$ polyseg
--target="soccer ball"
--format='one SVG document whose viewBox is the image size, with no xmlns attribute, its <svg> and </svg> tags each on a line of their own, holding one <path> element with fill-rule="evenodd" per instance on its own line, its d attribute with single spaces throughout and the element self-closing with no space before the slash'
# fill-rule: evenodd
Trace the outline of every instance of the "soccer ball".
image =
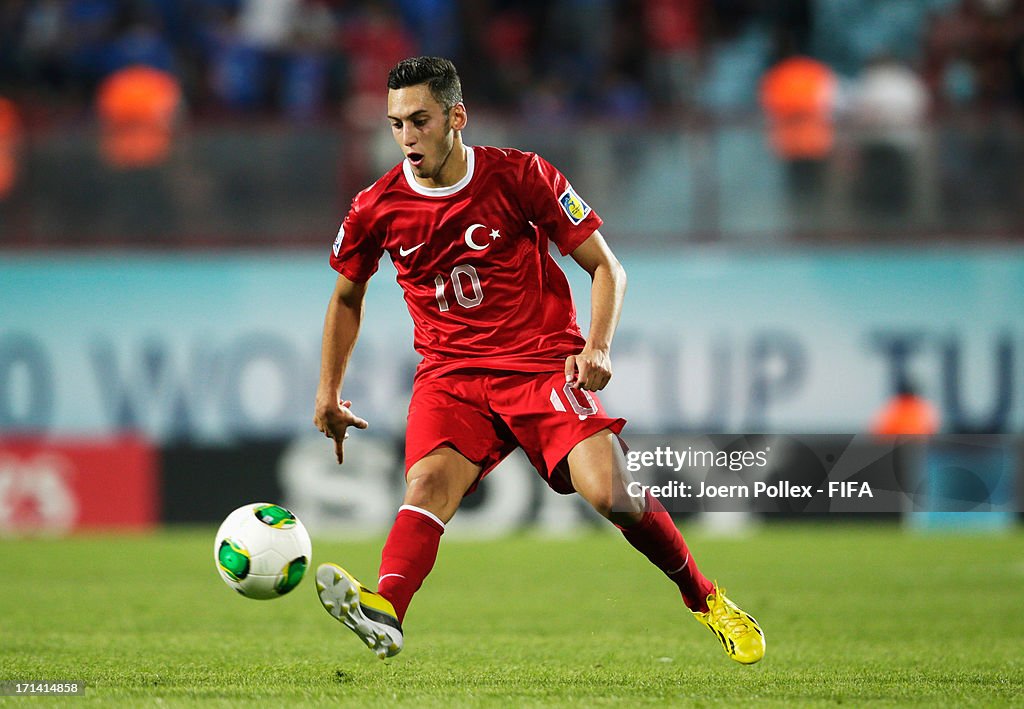
<svg viewBox="0 0 1024 709">
<path fill-rule="evenodd" d="M 238 508 L 228 515 L 217 531 L 214 547 L 214 557 L 218 572 L 227 585 L 246 597 L 256 599 L 272 599 L 288 593 L 300 583 L 311 560 L 311 542 L 307 530 L 293 513 L 281 506 L 269 503 L 251 503 Z"/>
</svg>

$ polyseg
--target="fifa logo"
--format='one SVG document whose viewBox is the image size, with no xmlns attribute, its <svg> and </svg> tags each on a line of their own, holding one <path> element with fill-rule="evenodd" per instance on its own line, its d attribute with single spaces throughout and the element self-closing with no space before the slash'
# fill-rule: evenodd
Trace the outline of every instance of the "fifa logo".
<svg viewBox="0 0 1024 709">
<path fill-rule="evenodd" d="M 586 217 L 592 209 L 577 195 L 570 185 L 559 197 L 559 203 L 563 210 L 574 225 L 580 224 Z"/>
</svg>

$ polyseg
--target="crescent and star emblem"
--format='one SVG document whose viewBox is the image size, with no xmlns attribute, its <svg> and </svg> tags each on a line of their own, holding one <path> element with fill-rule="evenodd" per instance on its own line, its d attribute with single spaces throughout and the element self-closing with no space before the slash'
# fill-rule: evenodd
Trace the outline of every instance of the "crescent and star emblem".
<svg viewBox="0 0 1024 709">
<path fill-rule="evenodd" d="M 475 242 L 473 238 L 474 232 L 478 229 L 485 229 L 489 228 L 485 225 L 477 223 L 472 225 L 466 229 L 464 238 L 466 243 L 471 249 L 479 251 L 487 248 L 490 244 L 490 242 L 481 245 Z M 492 242 L 501 236 L 497 229 L 491 229 L 489 235 Z"/>
</svg>

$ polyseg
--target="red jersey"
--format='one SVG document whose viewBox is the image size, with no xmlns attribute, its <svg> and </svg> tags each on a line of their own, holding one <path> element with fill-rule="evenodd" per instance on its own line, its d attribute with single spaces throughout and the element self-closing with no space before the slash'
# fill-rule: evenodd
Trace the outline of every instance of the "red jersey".
<svg viewBox="0 0 1024 709">
<path fill-rule="evenodd" d="M 416 182 L 405 160 L 355 197 L 334 243 L 331 266 L 352 282 L 365 282 L 374 274 L 385 250 L 391 257 L 415 328 L 414 347 L 424 357 L 417 370 L 417 377 L 474 367 L 516 371 L 559 371 L 568 355 L 579 353 L 584 345 L 567 279 L 548 251 L 549 239 L 566 256 L 598 229 L 603 220 L 577 195 L 562 173 L 535 154 L 490 147 L 467 147 L 467 175 L 452 187 L 426 188 Z"/>
</svg>

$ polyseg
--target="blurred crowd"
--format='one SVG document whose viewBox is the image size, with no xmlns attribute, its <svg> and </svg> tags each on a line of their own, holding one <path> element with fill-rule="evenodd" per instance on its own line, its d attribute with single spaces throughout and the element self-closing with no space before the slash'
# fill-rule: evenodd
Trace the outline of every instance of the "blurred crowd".
<svg viewBox="0 0 1024 709">
<path fill-rule="evenodd" d="M 454 58 L 474 120 L 472 139 L 540 151 L 576 180 L 609 217 L 643 234 L 680 238 L 885 238 L 889 234 L 1018 238 L 1024 224 L 1024 0 L 1 0 L 0 5 L 0 243 L 48 243 L 59 234 L 80 243 L 100 241 L 156 243 L 159 239 L 296 241 L 299 223 L 313 242 L 355 192 L 392 165 L 395 158 L 383 114 L 386 72 L 401 58 L 422 53 Z"/>
<path fill-rule="evenodd" d="M 0 5 L 0 91 L 33 124 L 91 108 L 104 79 L 123 68 L 141 64 L 168 73 L 178 81 L 190 116 L 261 115 L 296 121 L 379 114 L 385 70 L 404 55 L 435 54 L 454 58 L 463 76 L 466 93 L 474 105 L 516 110 L 540 122 L 564 115 L 640 116 L 666 110 L 717 115 L 756 107 L 758 82 L 769 67 L 792 53 L 816 58 L 845 80 L 856 81 L 881 60 L 900 63 L 926 89 L 931 107 L 1024 107 L 1024 0 L 374 0 L 5 0 Z"/>
</svg>

